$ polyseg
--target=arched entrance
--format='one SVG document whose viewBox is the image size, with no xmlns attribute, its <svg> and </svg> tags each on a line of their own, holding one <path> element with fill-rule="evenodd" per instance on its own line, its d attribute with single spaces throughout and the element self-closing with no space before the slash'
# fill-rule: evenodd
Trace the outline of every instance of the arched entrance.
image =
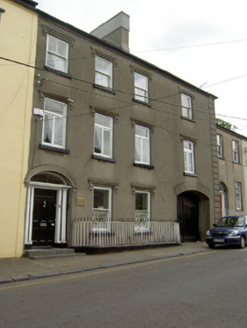
<svg viewBox="0 0 247 328">
<path fill-rule="evenodd" d="M 43 171 L 31 176 L 27 184 L 27 206 L 26 215 L 25 238 L 25 245 L 42 246 L 50 246 L 66 244 L 67 207 L 68 197 L 68 191 L 71 187 L 69 186 L 66 178 L 55 172 Z"/>
<path fill-rule="evenodd" d="M 177 196 L 177 219 L 180 224 L 181 241 L 188 241 L 205 240 L 205 233 L 210 223 L 210 206 L 209 202 L 210 198 L 210 190 L 205 186 L 196 182 L 186 182 L 175 186 L 174 190 Z"/>
<path fill-rule="evenodd" d="M 178 194 L 177 203 L 177 209 L 178 219 L 180 223 L 180 231 L 182 242 L 185 241 L 197 241 L 199 238 L 199 198 L 194 194 L 190 192 L 185 192 L 179 195 Z"/>
</svg>

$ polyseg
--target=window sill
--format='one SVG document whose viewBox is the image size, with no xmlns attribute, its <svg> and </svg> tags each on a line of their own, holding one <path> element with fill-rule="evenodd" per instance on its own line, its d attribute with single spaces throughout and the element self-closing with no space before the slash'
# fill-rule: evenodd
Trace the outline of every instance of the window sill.
<svg viewBox="0 0 247 328">
<path fill-rule="evenodd" d="M 58 148 L 44 145 L 40 144 L 39 147 L 41 149 L 52 151 L 65 154 L 69 154 L 70 152 L 69 150 L 63 149 Z"/>
<path fill-rule="evenodd" d="M 60 75 L 67 78 L 72 79 L 72 76 L 70 74 L 54 69 L 47 66 L 45 66 L 45 68 L 46 70 L 54 73 L 58 75 Z"/>
<path fill-rule="evenodd" d="M 97 84 L 93 84 L 93 87 L 102 91 L 108 92 L 109 93 L 115 95 L 116 93 L 113 89 L 107 88 L 103 86 Z"/>
<path fill-rule="evenodd" d="M 144 105 L 150 108 L 151 108 L 151 105 L 147 102 L 135 99 L 134 97 L 133 100 L 133 101 L 139 104 Z"/>
<path fill-rule="evenodd" d="M 233 161 L 233 164 L 240 164 L 240 162 Z"/>
<path fill-rule="evenodd" d="M 181 116 L 181 120 L 182 119 L 189 122 L 194 123 L 195 123 L 195 120 L 194 119 L 183 116 Z"/>
<path fill-rule="evenodd" d="M 193 173 L 184 172 L 184 176 L 195 177 L 197 178 L 199 176 L 197 174 Z"/>
<path fill-rule="evenodd" d="M 145 164 L 133 163 L 133 166 L 140 167 L 140 168 L 144 168 L 152 170 L 154 169 L 154 166 L 152 165 Z"/>
<path fill-rule="evenodd" d="M 109 158 L 107 158 L 102 156 L 94 155 L 93 153 L 92 158 L 98 160 L 112 163 L 116 163 L 116 160 Z"/>
</svg>

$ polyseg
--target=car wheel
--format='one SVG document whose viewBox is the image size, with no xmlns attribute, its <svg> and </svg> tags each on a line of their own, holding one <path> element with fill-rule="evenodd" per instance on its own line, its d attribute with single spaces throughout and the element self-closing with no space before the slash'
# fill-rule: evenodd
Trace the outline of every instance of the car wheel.
<svg viewBox="0 0 247 328">
<path fill-rule="evenodd" d="M 211 249 L 215 248 L 215 244 L 208 244 L 209 248 Z"/>
<path fill-rule="evenodd" d="M 240 248 L 245 248 L 245 242 L 246 244 L 245 239 L 245 238 L 246 237 L 242 236 L 240 238 Z"/>
</svg>

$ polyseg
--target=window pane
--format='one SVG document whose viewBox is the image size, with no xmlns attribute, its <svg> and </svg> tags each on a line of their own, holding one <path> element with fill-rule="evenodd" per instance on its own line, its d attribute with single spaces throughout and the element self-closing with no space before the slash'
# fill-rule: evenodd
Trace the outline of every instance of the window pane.
<svg viewBox="0 0 247 328">
<path fill-rule="evenodd" d="M 108 190 L 94 189 L 94 209 L 100 208 L 101 209 L 109 209 L 109 192 Z"/>
<path fill-rule="evenodd" d="M 149 163 L 149 140 L 145 139 L 143 141 L 143 162 L 145 163 Z"/>
<path fill-rule="evenodd" d="M 190 151 L 191 147 L 191 143 L 187 141 L 184 141 L 184 147 L 185 149 L 189 149 Z"/>
<path fill-rule="evenodd" d="M 48 38 L 48 50 L 55 53 L 56 51 L 57 43 L 57 39 L 49 35 Z"/>
<path fill-rule="evenodd" d="M 134 88 L 135 95 L 135 99 L 139 99 L 138 100 L 147 102 L 148 100 L 148 78 L 145 76 L 135 72 L 134 75 L 134 84 L 135 90 Z"/>
<path fill-rule="evenodd" d="M 48 66 L 54 69 L 66 72 L 68 71 L 68 51 L 69 47 L 68 43 L 65 42 L 54 37 L 48 34 L 47 41 L 46 64 Z"/>
<path fill-rule="evenodd" d="M 147 210 L 148 208 L 148 194 L 144 193 L 136 193 L 136 210 Z"/>
<path fill-rule="evenodd" d="M 182 101 L 182 115 L 183 117 L 192 118 L 192 104 L 191 97 L 185 94 L 183 94 L 181 95 Z"/>
<path fill-rule="evenodd" d="M 63 142 L 63 120 L 65 119 L 61 118 L 56 118 L 54 119 L 55 121 L 55 125 L 54 138 L 54 142 L 57 146 L 58 145 L 62 146 Z"/>
<path fill-rule="evenodd" d="M 48 115 L 44 115 L 43 120 L 44 118 L 44 127 L 43 138 L 43 142 L 48 143 L 52 143 L 52 126 L 53 122 L 52 117 Z"/>
<path fill-rule="evenodd" d="M 64 113 L 64 104 L 63 104 L 59 102 L 53 101 L 49 99 L 45 99 L 45 110 L 48 111 L 52 112 L 53 114 L 57 114 L 62 116 Z"/>
<path fill-rule="evenodd" d="M 102 86 L 107 87 L 109 87 L 109 76 L 104 75 L 98 72 L 96 72 L 95 75 L 95 83 Z"/>
<path fill-rule="evenodd" d="M 109 131 L 104 131 L 104 154 L 110 156 L 111 154 L 111 135 Z"/>
<path fill-rule="evenodd" d="M 135 140 L 135 160 L 139 162 L 141 161 L 141 139 L 137 138 Z"/>
<path fill-rule="evenodd" d="M 97 153 L 101 153 L 102 151 L 102 146 L 101 148 L 102 142 L 102 140 L 101 129 L 97 128 L 95 128 L 95 132 L 94 136 L 95 134 L 94 147 L 94 152 Z"/>
<path fill-rule="evenodd" d="M 62 40 L 58 40 L 58 54 L 66 58 L 67 58 L 67 54 L 68 44 L 65 44 L 67 43 L 60 41 Z"/>
<path fill-rule="evenodd" d="M 56 57 L 52 54 L 48 53 L 47 56 L 47 64 L 46 62 L 47 66 L 48 66 L 55 69 L 55 65 Z"/>
<path fill-rule="evenodd" d="M 95 59 L 95 83 L 106 87 L 111 88 L 112 86 L 112 71 L 113 69 L 112 62 L 98 56 L 96 56 Z"/>
<path fill-rule="evenodd" d="M 135 82 L 135 86 L 141 89 L 147 90 L 148 83 L 148 79 L 147 77 L 142 75 L 138 73 L 136 73 L 134 74 Z"/>
<path fill-rule="evenodd" d="M 42 139 L 44 143 L 49 143 L 54 146 L 65 147 L 65 139 L 66 117 L 66 111 L 67 107 L 66 104 L 60 102 L 45 98 L 44 104 L 43 131 L 43 135 Z"/>
<path fill-rule="evenodd" d="M 135 88 L 135 99 L 137 99 L 141 101 L 146 101 L 146 91 L 138 88 Z"/>
<path fill-rule="evenodd" d="M 136 125 L 135 128 L 136 135 L 148 138 L 148 129 L 144 127 Z"/>
<path fill-rule="evenodd" d="M 185 172 L 192 173 L 196 172 L 195 171 L 194 164 L 194 154 L 193 143 L 189 141 L 184 141 L 184 168 Z"/>
<path fill-rule="evenodd" d="M 112 128 L 111 127 L 112 118 L 105 116 L 97 114 L 95 114 L 95 123 L 103 126 L 108 128 Z"/>
<path fill-rule="evenodd" d="M 111 157 L 112 155 L 112 123 L 113 119 L 110 117 L 104 116 L 99 114 L 95 114 L 95 132 L 94 151 L 95 153 L 99 153 L 103 156 L 107 157 Z"/>
</svg>

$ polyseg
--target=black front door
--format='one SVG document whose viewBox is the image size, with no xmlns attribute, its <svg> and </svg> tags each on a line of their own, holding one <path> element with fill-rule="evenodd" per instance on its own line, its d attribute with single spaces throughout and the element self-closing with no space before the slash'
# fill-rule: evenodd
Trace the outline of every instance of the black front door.
<svg viewBox="0 0 247 328">
<path fill-rule="evenodd" d="M 185 241 L 197 241 L 199 238 L 199 223 L 198 225 L 199 217 L 199 200 L 194 194 L 187 192 L 178 196 L 178 219 L 180 223 L 180 230 L 182 242 Z"/>
<path fill-rule="evenodd" d="M 53 245 L 54 243 L 55 226 L 56 210 L 56 194 L 57 194 L 56 190 L 35 189 L 34 199 L 33 218 L 33 230 L 32 237 L 33 245 Z"/>
</svg>

